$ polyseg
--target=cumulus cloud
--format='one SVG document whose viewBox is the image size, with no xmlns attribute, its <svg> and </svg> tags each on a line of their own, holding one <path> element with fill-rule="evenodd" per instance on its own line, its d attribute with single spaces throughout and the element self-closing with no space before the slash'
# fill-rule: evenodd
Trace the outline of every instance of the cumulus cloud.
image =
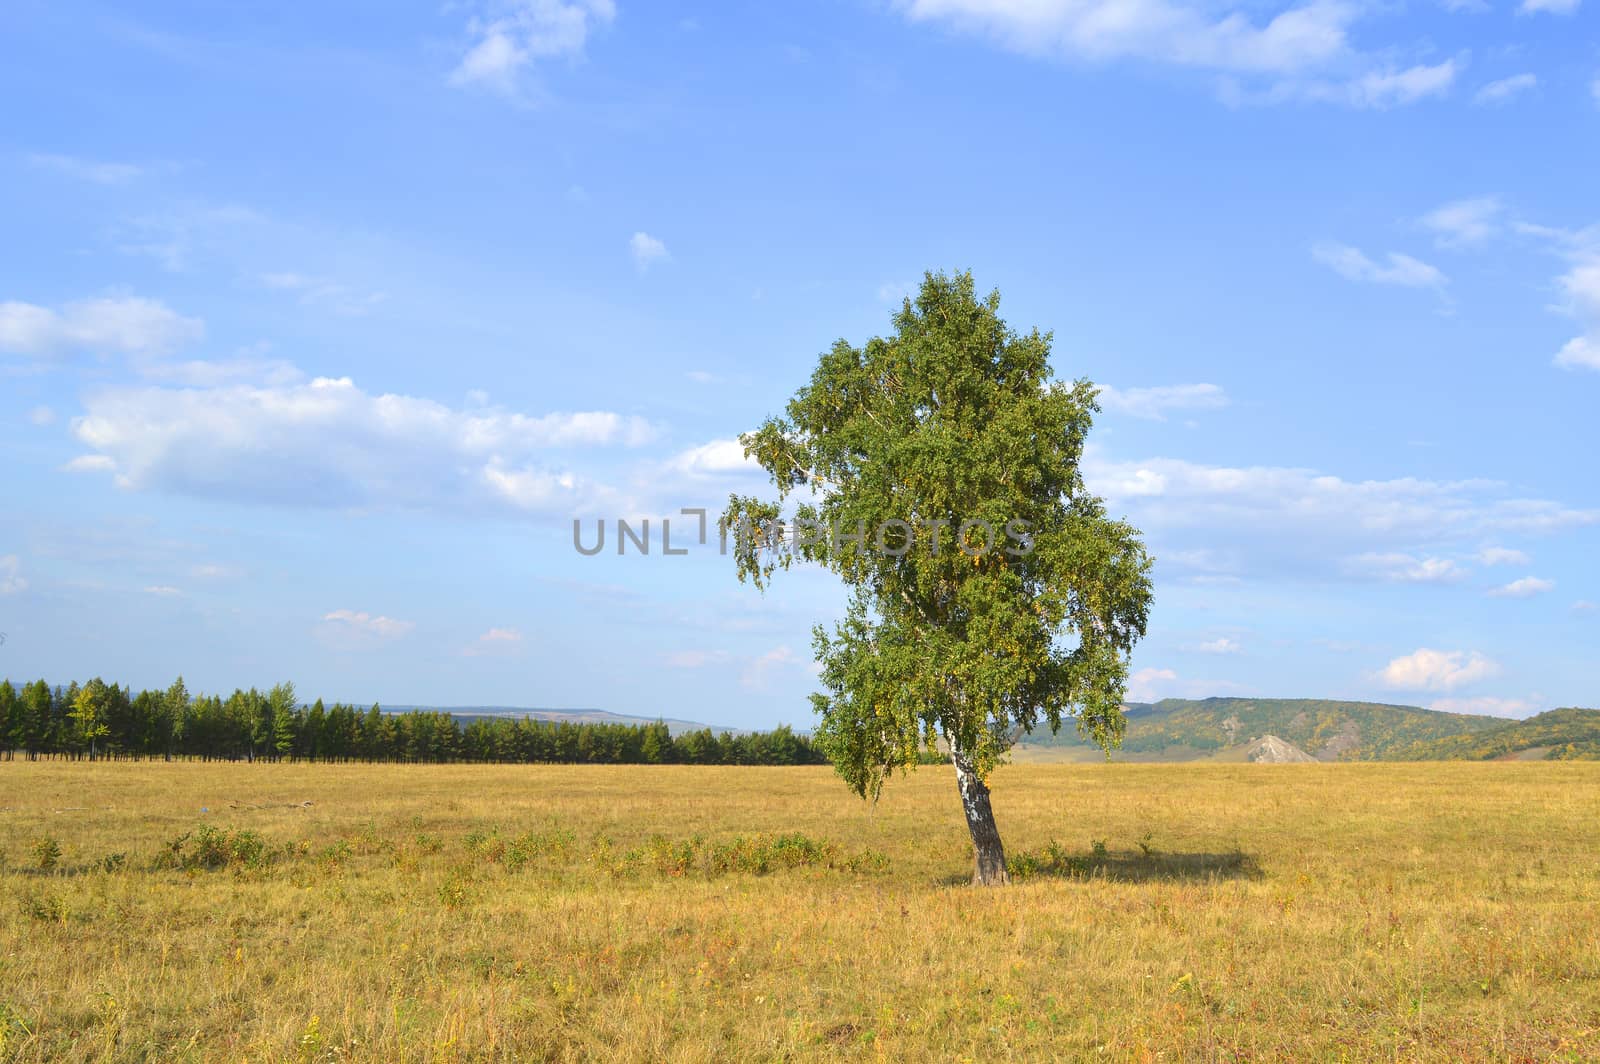
<svg viewBox="0 0 1600 1064">
<path fill-rule="evenodd" d="M 670 256 L 666 245 L 660 240 L 642 231 L 633 233 L 629 243 L 630 253 L 637 268 L 642 272 L 646 271 L 655 263 L 669 260 Z"/>
<path fill-rule="evenodd" d="M 1556 584 L 1550 580 L 1529 576 L 1493 589 L 1488 593 L 1493 597 L 1510 598 L 1529 598 L 1553 590 Z"/>
<path fill-rule="evenodd" d="M 1524 73 L 1486 83 L 1474 94 L 1473 101 L 1479 105 L 1504 103 L 1522 94 L 1537 87 L 1538 81 L 1537 76 L 1531 73 Z"/>
<path fill-rule="evenodd" d="M 1555 363 L 1563 368 L 1600 370 L 1600 249 L 1588 248 L 1580 252 L 1576 264 L 1557 281 L 1565 298 L 1564 310 L 1585 323 L 1586 333 L 1568 342 L 1556 356 Z"/>
<path fill-rule="evenodd" d="M 1243 649 L 1242 645 L 1232 638 L 1224 636 L 1215 639 L 1187 646 L 1184 649 L 1199 653 L 1218 655 L 1233 655 L 1242 653 Z"/>
<path fill-rule="evenodd" d="M 27 580 L 20 575 L 21 565 L 19 557 L 14 554 L 0 556 L 0 596 L 7 596 L 19 594 L 29 586 Z"/>
<path fill-rule="evenodd" d="M 1389 252 L 1382 263 L 1375 261 L 1358 249 L 1348 245 L 1328 242 L 1316 245 L 1313 249 L 1313 258 L 1350 281 L 1406 287 L 1440 289 L 1447 283 L 1447 278 L 1434 266 L 1399 252 Z"/>
<path fill-rule="evenodd" d="M 159 356 L 204 337 L 204 325 L 197 319 L 183 317 L 156 300 L 126 296 L 82 300 L 66 304 L 58 310 L 18 301 L 0 302 L 0 353 L 47 357 L 73 352 L 138 356 Z"/>
<path fill-rule="evenodd" d="M 1447 94 L 1461 70 L 1460 64 L 1452 59 L 1433 65 L 1418 65 L 1401 69 L 1387 68 L 1368 72 L 1343 85 L 1315 91 L 1311 94 L 1341 99 L 1354 107 L 1383 109 L 1410 104 L 1429 97 Z"/>
<path fill-rule="evenodd" d="M 1452 583 L 1461 579 L 1466 571 L 1453 560 L 1436 557 L 1419 557 L 1399 552 L 1369 552 L 1351 560 L 1350 568 L 1356 573 L 1395 583 Z"/>
<path fill-rule="evenodd" d="M 537 60 L 581 55 L 591 32 L 614 21 L 616 10 L 613 0 L 493 0 L 481 6 L 468 24 L 468 48 L 449 78 L 452 85 L 482 87 L 508 95 L 517 95 L 524 70 Z"/>
<path fill-rule="evenodd" d="M 755 460 L 745 456 L 743 446 L 737 439 L 718 439 L 682 450 L 667 461 L 668 468 L 672 471 L 694 479 L 706 479 L 738 474 L 762 474 L 761 468 Z"/>
<path fill-rule="evenodd" d="M 90 451 L 70 464 L 75 471 L 110 471 L 124 488 L 274 503 L 335 507 L 393 506 L 446 509 L 489 506 L 521 511 L 576 510 L 605 497 L 606 490 L 556 463 L 561 452 L 612 445 L 638 446 L 654 438 L 654 428 L 644 419 L 603 411 L 530 415 L 474 406 L 461 410 L 425 398 L 367 392 L 348 378 L 318 378 L 289 384 L 233 384 L 210 388 L 122 387 L 93 392 L 85 401 L 86 412 L 71 423 L 74 437 Z"/>
<path fill-rule="evenodd" d="M 1225 76 L 1224 94 L 1235 99 L 1257 98 L 1266 101 L 1311 99 L 1357 107 L 1383 108 L 1406 104 L 1447 92 L 1462 68 L 1459 59 L 1401 67 L 1351 46 L 1350 26 L 1369 9 L 1339 0 L 1314 0 L 1296 5 L 1273 4 L 1265 12 L 1259 7 L 1206 4 L 1186 0 L 895 0 L 894 6 L 910 21 L 978 35 L 1020 54 L 1085 62 L 1146 61 L 1215 72 Z M 1253 92 L 1237 84 L 1238 78 L 1266 84 L 1265 91 Z"/>
<path fill-rule="evenodd" d="M 520 650 L 524 640 L 523 634 L 517 629 L 504 627 L 492 627 L 483 633 L 471 644 L 462 650 L 462 656 L 475 657 L 512 654 Z"/>
<path fill-rule="evenodd" d="M 1178 681 L 1178 674 L 1170 668 L 1147 667 L 1135 671 L 1129 677 L 1126 690 L 1126 698 L 1133 702 L 1154 702 L 1165 696 L 1163 692 L 1171 690 L 1171 685 Z"/>
<path fill-rule="evenodd" d="M 346 609 L 338 609 L 325 614 L 322 619 L 325 625 L 335 626 L 349 632 L 384 640 L 400 638 L 410 633 L 415 627 L 413 622 L 397 620 L 384 616 Z"/>
<path fill-rule="evenodd" d="M 1423 226 L 1433 232 L 1437 243 L 1447 247 L 1463 247 L 1481 244 L 1499 232 L 1503 206 L 1496 197 L 1477 197 L 1449 202 L 1424 215 L 1420 221 Z"/>
<path fill-rule="evenodd" d="M 1221 467 L 1168 458 L 1113 462 L 1091 447 L 1085 454 L 1083 469 L 1089 488 L 1119 508 L 1133 511 L 1141 528 L 1210 527 L 1259 530 L 1276 538 L 1288 533 L 1320 545 L 1333 538 L 1419 539 L 1497 531 L 1551 532 L 1600 524 L 1600 510 L 1573 509 L 1551 500 L 1505 497 L 1502 484 L 1488 480 L 1434 481 L 1415 478 L 1352 481 L 1310 470 L 1285 467 Z"/>
<path fill-rule="evenodd" d="M 983 34 L 1012 50 L 1035 55 L 1056 55 L 1086 60 L 1143 59 L 1223 71 L 1283 74 L 1322 64 L 1346 51 L 1348 27 L 1358 13 L 1352 6 L 1336 3 L 1312 3 L 1283 10 L 1258 26 L 1239 10 L 1210 15 L 1200 6 L 1158 0 L 1132 5 L 1110 0 L 902 0 L 896 5 L 912 21 L 942 23 L 955 29 Z"/>
<path fill-rule="evenodd" d="M 1120 389 L 1107 385 L 1100 387 L 1099 400 L 1102 407 L 1107 411 L 1150 420 L 1164 421 L 1168 412 L 1216 409 L 1227 406 L 1230 400 L 1221 386 L 1208 383 Z"/>
<path fill-rule="evenodd" d="M 1501 670 L 1499 665 L 1477 652 L 1445 651 L 1423 648 L 1409 655 L 1393 659 L 1380 673 L 1380 680 L 1392 689 L 1434 691 L 1449 691 L 1498 675 Z"/>
<path fill-rule="evenodd" d="M 1576 12 L 1580 6 L 1580 0 L 1522 0 L 1518 8 L 1519 14 L 1528 14 L 1545 13 L 1557 15 L 1568 15 Z"/>
</svg>

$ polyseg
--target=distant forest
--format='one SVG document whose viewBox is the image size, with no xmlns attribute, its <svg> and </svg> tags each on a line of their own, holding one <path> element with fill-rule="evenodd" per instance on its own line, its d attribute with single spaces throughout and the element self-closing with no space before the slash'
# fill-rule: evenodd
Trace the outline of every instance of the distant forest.
<svg viewBox="0 0 1600 1064">
<path fill-rule="evenodd" d="M 710 728 L 673 737 L 664 722 L 637 724 L 573 722 L 506 718 L 477 718 L 465 723 L 445 711 L 419 711 L 385 714 L 376 703 L 366 710 L 345 704 L 301 706 L 292 683 L 279 684 L 268 691 L 236 690 L 229 696 L 190 694 L 181 678 L 165 690 L 133 691 L 99 679 L 53 687 L 42 680 L 18 688 L 8 680 L 0 684 L 0 747 L 6 758 L 166 759 L 437 763 L 458 762 L 624 764 L 812 765 L 829 763 L 807 738 L 781 726 L 769 732 L 713 734 Z"/>
</svg>

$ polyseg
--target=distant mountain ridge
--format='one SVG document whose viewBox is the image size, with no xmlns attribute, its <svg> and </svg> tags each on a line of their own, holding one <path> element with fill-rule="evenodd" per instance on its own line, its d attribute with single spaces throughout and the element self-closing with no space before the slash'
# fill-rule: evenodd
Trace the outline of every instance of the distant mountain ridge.
<svg viewBox="0 0 1600 1064">
<path fill-rule="evenodd" d="M 1131 703 L 1124 707 L 1128 726 L 1121 747 L 1113 753 L 1113 760 L 1148 761 L 1243 760 L 1242 750 L 1263 737 L 1272 736 L 1321 761 L 1384 760 L 1417 759 L 1430 744 L 1494 732 L 1519 723 L 1509 719 L 1434 711 L 1420 707 L 1366 702 L 1304 699 L 1207 698 L 1202 700 L 1168 699 L 1153 703 Z M 1076 761 L 1076 753 L 1098 758 L 1098 750 L 1067 725 L 1058 736 L 1025 736 L 1022 747 L 1037 756 L 1052 751 Z"/>
</svg>

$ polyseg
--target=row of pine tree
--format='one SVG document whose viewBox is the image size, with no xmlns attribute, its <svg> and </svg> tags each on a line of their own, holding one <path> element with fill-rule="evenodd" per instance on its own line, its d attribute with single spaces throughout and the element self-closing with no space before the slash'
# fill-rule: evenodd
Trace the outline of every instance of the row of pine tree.
<svg viewBox="0 0 1600 1064">
<path fill-rule="evenodd" d="M 300 704 L 292 683 L 279 684 L 267 691 L 236 689 L 231 696 L 191 695 L 181 677 L 168 689 L 139 691 L 97 679 L 55 688 L 41 680 L 19 687 L 0 681 L 0 746 L 6 756 L 90 758 L 415 762 L 674 763 L 753 765 L 826 764 L 826 759 L 807 738 L 782 725 L 772 731 L 738 734 L 697 731 L 674 737 L 664 723 L 631 724 L 552 721 L 504 717 L 460 719 L 440 710 L 385 713 L 375 704 L 366 710 L 348 705 Z"/>
</svg>

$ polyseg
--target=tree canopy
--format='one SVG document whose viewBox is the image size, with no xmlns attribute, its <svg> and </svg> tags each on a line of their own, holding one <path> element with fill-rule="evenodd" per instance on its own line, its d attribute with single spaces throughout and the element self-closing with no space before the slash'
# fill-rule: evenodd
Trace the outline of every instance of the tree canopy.
<svg viewBox="0 0 1600 1064">
<path fill-rule="evenodd" d="M 911 766 L 940 739 L 949 747 L 979 854 L 979 881 L 1005 878 L 997 832 L 986 860 L 978 829 L 993 827 L 984 780 L 1019 734 L 1075 719 L 1080 732 L 1109 749 L 1123 733 L 1121 706 L 1130 652 L 1144 632 L 1151 595 L 1150 562 L 1136 528 L 1109 516 L 1102 501 L 1087 490 L 1079 467 L 1097 406 L 1094 384 L 1053 380 L 1050 333 L 1012 331 L 999 315 L 999 293 L 978 298 L 971 275 L 930 274 L 893 317 L 894 333 L 857 346 L 836 342 L 784 410 L 740 439 L 777 488 L 777 499 L 732 496 L 724 516 L 740 577 L 765 588 L 777 570 L 802 560 L 831 569 L 851 591 L 846 616 L 813 634 L 823 690 L 811 697 L 820 718 L 816 738 L 855 793 L 875 800 L 889 773 Z"/>
</svg>

